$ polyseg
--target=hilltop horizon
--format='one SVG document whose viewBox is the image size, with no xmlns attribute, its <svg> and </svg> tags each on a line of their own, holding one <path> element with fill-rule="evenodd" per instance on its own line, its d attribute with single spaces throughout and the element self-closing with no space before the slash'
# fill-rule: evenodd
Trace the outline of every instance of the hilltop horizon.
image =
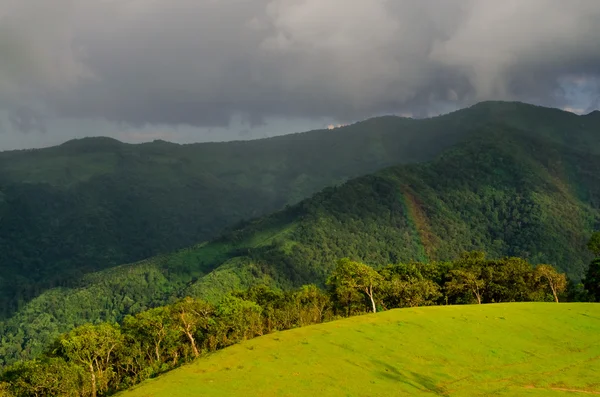
<svg viewBox="0 0 600 397">
<path fill-rule="evenodd" d="M 172 135 L 159 136 L 148 134 L 145 140 L 143 134 L 132 140 L 125 137 L 119 137 L 117 133 L 114 137 L 109 134 L 103 135 L 95 135 L 71 138 L 63 141 L 44 144 L 41 146 L 32 147 L 0 149 L 0 153 L 4 152 L 33 150 L 50 148 L 80 141 L 90 141 L 94 139 L 106 139 L 129 145 L 139 145 L 158 142 L 162 142 L 181 146 L 186 145 L 208 144 L 217 143 L 259 141 L 297 134 L 301 134 L 319 131 L 325 132 L 342 128 L 376 119 L 385 118 L 397 118 L 415 120 L 424 120 L 433 119 L 471 108 L 488 104 L 500 103 L 501 104 L 519 104 L 546 109 L 550 109 L 572 114 L 577 116 L 584 117 L 600 112 L 600 110 L 593 110 L 587 113 L 578 113 L 573 109 L 539 105 L 532 102 L 501 100 L 483 100 L 467 106 L 461 107 L 441 113 L 429 116 L 421 117 L 414 117 L 404 114 L 397 114 L 391 113 L 376 115 L 359 120 L 341 124 L 330 124 L 324 123 L 321 128 L 315 128 L 306 130 L 286 132 L 277 132 L 270 136 L 256 137 L 251 137 L 244 139 L 241 135 L 237 138 L 222 140 L 215 139 L 211 140 L 185 141 L 180 142 L 168 139 L 177 135 Z"/>
</svg>

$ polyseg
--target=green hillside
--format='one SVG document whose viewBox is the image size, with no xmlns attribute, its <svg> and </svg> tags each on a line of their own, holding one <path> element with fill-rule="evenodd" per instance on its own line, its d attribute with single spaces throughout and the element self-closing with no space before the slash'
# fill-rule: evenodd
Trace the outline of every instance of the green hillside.
<svg viewBox="0 0 600 397">
<path fill-rule="evenodd" d="M 187 295 L 214 300 L 227 292 L 259 283 L 285 288 L 311 283 L 322 284 L 338 258 L 350 257 L 378 267 L 391 263 L 455 259 L 462 251 L 483 250 L 493 257 L 509 255 L 522 257 L 534 263 L 549 263 L 568 273 L 575 280 L 580 279 L 591 258 L 585 247 L 588 238 L 600 223 L 600 155 L 503 125 L 491 125 L 470 132 L 467 140 L 430 162 L 389 168 L 375 174 L 355 179 L 339 187 L 331 188 L 284 210 L 240 225 L 212 242 L 136 263 L 85 276 L 76 287 L 49 290 L 22 308 L 16 315 L 0 324 L 3 343 L 0 352 L 5 361 L 35 356 L 60 333 L 88 321 L 119 321 L 126 315 L 170 302 Z"/>
<path fill-rule="evenodd" d="M 130 145 L 106 138 L 88 138 L 69 142 L 53 148 L 0 153 L 0 318 L 24 307 L 30 299 L 52 287 L 71 287 L 88 273 L 139 260 L 211 239 L 240 220 L 254 218 L 294 203 L 328 186 L 396 164 L 420 162 L 430 160 L 449 147 L 468 138 L 468 133 L 491 123 L 501 122 L 510 127 L 524 130 L 547 143 L 564 144 L 587 153 L 598 154 L 600 121 L 595 115 L 581 116 L 557 110 L 516 103 L 487 102 L 440 117 L 424 120 L 387 117 L 376 118 L 331 131 L 315 131 L 256 141 L 178 145 L 160 141 L 138 145 Z"/>
<path fill-rule="evenodd" d="M 584 394 L 600 394 L 600 384 L 597 374 L 600 369 L 600 346 L 597 342 L 600 329 L 600 304 L 513 303 L 476 306 L 444 306 L 396 310 L 271 334 L 224 349 L 120 394 L 124 397 L 219 396 L 304 396 L 308 395 L 337 396 L 441 395 L 446 396 L 548 396 Z"/>
</svg>

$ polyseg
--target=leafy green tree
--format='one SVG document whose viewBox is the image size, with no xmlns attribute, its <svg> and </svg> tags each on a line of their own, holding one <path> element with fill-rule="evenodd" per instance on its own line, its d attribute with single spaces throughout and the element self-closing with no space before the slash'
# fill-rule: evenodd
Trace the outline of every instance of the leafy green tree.
<svg viewBox="0 0 600 397">
<path fill-rule="evenodd" d="M 218 305 L 215 312 L 216 316 L 215 321 L 210 333 L 209 346 L 213 348 L 225 347 L 256 336 L 263 334 L 262 309 L 256 302 L 247 301 L 228 294 Z"/>
<path fill-rule="evenodd" d="M 108 391 L 111 379 L 114 374 L 114 364 L 113 360 L 117 351 L 123 344 L 123 339 L 119 327 L 107 323 L 103 323 L 98 325 L 92 325 L 88 324 L 77 328 L 59 337 L 54 354 L 65 359 L 66 361 L 85 368 L 88 372 L 91 388 L 91 396 L 96 397 L 98 391 Z"/>
<path fill-rule="evenodd" d="M 351 291 L 359 291 L 367 296 L 370 300 L 373 313 L 377 312 L 374 296 L 374 292 L 378 287 L 382 281 L 382 277 L 379 273 L 369 266 L 359 262 L 351 261 L 348 257 L 338 261 L 336 267 L 327 281 L 327 284 L 333 288 L 338 295 L 344 295 Z"/>
<path fill-rule="evenodd" d="M 528 292 L 526 277 L 531 271 L 531 266 L 519 258 L 507 258 L 495 261 L 486 259 L 486 253 L 478 251 L 464 252 L 454 261 L 453 267 L 449 270 L 444 287 L 448 296 L 454 296 L 460 303 L 460 298 L 470 295 L 480 304 L 484 302 L 519 301 L 527 300 Z"/>
<path fill-rule="evenodd" d="M 188 297 L 173 305 L 170 311 L 173 317 L 173 322 L 178 330 L 183 333 L 189 342 L 195 357 L 200 355 L 196 338 L 200 337 L 205 338 L 209 328 L 212 324 L 215 310 L 213 306 L 206 302 Z"/>
<path fill-rule="evenodd" d="M 584 279 L 583 284 L 589 295 L 595 302 L 600 302 L 600 259 L 595 259 L 589 266 Z"/>
<path fill-rule="evenodd" d="M 593 253 L 595 257 L 600 257 L 600 232 L 597 232 L 593 233 L 587 245 L 588 249 Z"/>
<path fill-rule="evenodd" d="M 397 276 L 393 276 L 392 278 L 383 282 L 381 287 L 383 296 L 382 300 L 387 308 L 397 308 L 408 307 L 427 306 L 434 305 L 437 299 L 441 297 L 440 288 L 436 283 L 430 280 L 404 280 Z"/>
<path fill-rule="evenodd" d="M 482 295 L 486 286 L 485 281 L 482 276 L 482 271 L 481 267 L 471 265 L 470 267 L 464 268 L 452 269 L 450 272 L 450 280 L 445 284 L 446 290 L 449 295 L 457 295 L 472 294 L 477 300 L 478 304 L 482 304 Z"/>
<path fill-rule="evenodd" d="M 471 292 L 480 305 L 482 302 L 482 293 L 485 286 L 485 282 L 481 277 L 480 272 L 473 268 L 468 269 L 457 269 L 451 270 L 451 279 L 446 285 L 447 292 L 450 294 L 463 294 L 466 292 Z"/>
<path fill-rule="evenodd" d="M 233 296 L 244 300 L 253 302 L 259 305 L 262 309 L 262 316 L 264 320 L 264 327 L 267 332 L 271 332 L 276 329 L 289 329 L 295 324 L 297 319 L 291 309 L 291 301 L 288 293 L 273 289 L 266 285 L 260 285 L 251 286 L 247 290 L 235 292 Z"/>
<path fill-rule="evenodd" d="M 537 287 L 531 264 L 522 258 L 512 257 L 508 257 L 494 260 L 482 260 L 478 265 L 481 270 L 481 275 L 484 281 L 486 287 L 482 294 L 482 300 L 485 302 L 514 302 L 531 300 Z"/>
<path fill-rule="evenodd" d="M 149 361 L 140 341 L 134 335 L 127 332 L 123 332 L 124 340 L 124 348 L 117 350 L 115 357 L 116 366 L 115 367 L 116 374 L 115 379 L 121 389 L 130 387 L 144 380 L 156 375 L 156 370 Z"/>
<path fill-rule="evenodd" d="M 597 302 L 600 302 L 600 232 L 594 232 L 587 244 L 588 249 L 593 253 L 596 258 L 590 264 L 583 280 L 583 285 L 590 298 Z"/>
<path fill-rule="evenodd" d="M 535 269 L 535 278 L 538 280 L 544 280 L 547 285 L 550 289 L 553 295 L 555 302 L 559 303 L 559 295 L 565 291 L 567 287 L 567 279 L 565 274 L 557 272 L 555 268 L 552 266 L 544 264 L 539 264 Z"/>
<path fill-rule="evenodd" d="M 579 282 L 576 282 L 569 278 L 567 279 L 566 300 L 569 302 L 589 302 L 591 299 L 590 295 L 583 284 L 583 280 Z"/>
<path fill-rule="evenodd" d="M 428 265 L 420 263 L 389 265 L 379 271 L 383 278 L 383 280 L 380 286 L 381 294 L 380 300 L 386 308 L 395 308 L 433 305 L 442 295 L 440 291 L 440 287 L 436 281 L 426 278 L 423 273 L 429 276 L 437 278 L 437 272 L 431 273 L 432 267 Z"/>
<path fill-rule="evenodd" d="M 325 294 L 314 284 L 302 286 L 294 295 L 294 299 L 298 312 L 299 312 L 300 326 L 322 322 L 325 318 L 327 309 L 330 303 L 329 297 Z"/>
<path fill-rule="evenodd" d="M 9 383 L 0 381 L 0 397 L 15 397 L 15 396 L 11 391 L 12 388 L 10 384 Z"/>
<path fill-rule="evenodd" d="M 73 364 L 65 362 L 62 358 L 43 358 L 24 362 L 20 362 L 8 368 L 2 376 L 8 383 L 4 387 L 4 391 L 8 397 L 10 395 L 21 396 L 78 396 L 89 391 L 82 384 L 82 369 Z M 3 396 L 2 392 L 3 388 L 0 386 L 0 396 Z"/>
<path fill-rule="evenodd" d="M 139 341 L 142 349 L 145 353 L 148 360 L 154 364 L 155 370 L 160 371 L 160 365 L 167 362 L 167 357 L 176 363 L 178 358 L 177 341 L 179 334 L 173 323 L 170 308 L 166 306 L 152 309 L 139 313 L 134 316 L 127 316 L 123 322 L 123 328 L 124 332 Z"/>
</svg>

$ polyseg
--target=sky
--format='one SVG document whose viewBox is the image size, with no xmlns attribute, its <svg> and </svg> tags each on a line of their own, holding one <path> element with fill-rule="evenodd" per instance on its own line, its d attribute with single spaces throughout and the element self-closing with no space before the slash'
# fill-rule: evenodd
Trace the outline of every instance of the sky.
<svg viewBox="0 0 600 397">
<path fill-rule="evenodd" d="M 135 0 L 0 0 L 0 150 L 43 147 L 86 136 L 110 136 L 130 143 L 162 139 L 180 143 L 260 138 L 348 123 L 385 113 L 424 118 L 457 109 L 485 100 L 518 100 L 585 114 L 600 107 L 600 0 Z"/>
</svg>

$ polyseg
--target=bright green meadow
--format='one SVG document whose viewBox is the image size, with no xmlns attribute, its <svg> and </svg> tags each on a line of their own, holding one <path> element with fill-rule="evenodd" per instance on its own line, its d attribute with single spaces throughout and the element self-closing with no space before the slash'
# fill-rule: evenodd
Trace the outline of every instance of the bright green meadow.
<svg viewBox="0 0 600 397">
<path fill-rule="evenodd" d="M 412 395 L 473 396 L 525 396 L 600 395 L 600 304 L 509 303 L 487 305 L 443 306 L 393 310 L 373 315 L 367 315 L 266 335 L 214 353 L 120 394 L 124 397 L 223 396 L 384 396 Z"/>
</svg>

